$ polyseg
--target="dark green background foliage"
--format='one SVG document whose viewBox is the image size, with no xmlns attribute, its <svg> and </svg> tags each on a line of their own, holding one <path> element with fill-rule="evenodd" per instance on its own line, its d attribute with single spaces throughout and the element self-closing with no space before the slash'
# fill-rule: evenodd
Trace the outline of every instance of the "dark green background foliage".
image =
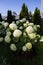
<svg viewBox="0 0 43 65">
<path fill-rule="evenodd" d="M 38 25 L 39 24 L 40 25 L 41 24 L 41 20 L 40 11 L 38 8 L 36 8 L 33 15 L 33 23 Z"/>
<path fill-rule="evenodd" d="M 28 20 L 29 18 L 29 14 L 27 6 L 26 7 L 25 2 L 22 6 L 22 8 L 20 14 L 20 19 L 25 18 Z"/>
<path fill-rule="evenodd" d="M 1 12 L 0 14 L 0 21 L 4 20 L 2 18 Z"/>
<path fill-rule="evenodd" d="M 10 23 L 14 20 L 13 19 L 12 12 L 8 10 L 7 15 L 7 22 Z"/>
<path fill-rule="evenodd" d="M 31 57 L 29 57 L 29 55 L 27 54 L 28 56 L 25 55 L 21 56 L 20 54 L 22 54 L 20 53 L 19 55 L 17 52 L 15 53 L 15 52 L 13 52 L 10 50 L 10 48 L 9 48 L 9 44 L 5 44 L 5 43 L 0 43 L 0 64 L 2 64 L 2 65 L 43 65 L 43 43 L 39 43 L 38 50 L 37 50 L 37 54 Z M 3 60 L 5 60 L 5 63 L 3 64 Z M 2 57 L 3 57 L 3 60 L 2 60 Z M 25 53 L 24 54 L 25 54 Z M 5 59 L 6 59 L 6 60 Z"/>
</svg>

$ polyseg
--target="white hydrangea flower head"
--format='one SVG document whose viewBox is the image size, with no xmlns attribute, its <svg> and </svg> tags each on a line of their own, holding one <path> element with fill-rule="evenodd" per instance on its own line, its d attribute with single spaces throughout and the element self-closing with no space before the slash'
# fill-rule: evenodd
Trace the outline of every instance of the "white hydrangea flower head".
<svg viewBox="0 0 43 65">
<path fill-rule="evenodd" d="M 2 21 L 2 24 L 6 23 L 4 22 L 6 21 Z"/>
<path fill-rule="evenodd" d="M 32 34 L 30 33 L 34 32 L 34 30 L 32 26 L 28 26 L 26 29 L 27 34 Z"/>
<path fill-rule="evenodd" d="M 13 36 L 16 37 L 20 37 L 22 33 L 19 29 L 17 29 L 13 32 Z"/>
<path fill-rule="evenodd" d="M 24 23 L 26 20 L 26 18 L 21 19 L 23 20 Z"/>
<path fill-rule="evenodd" d="M 9 36 L 11 36 L 11 32 L 9 31 L 8 31 L 5 33 Z"/>
<path fill-rule="evenodd" d="M 43 36 L 41 36 L 40 42 L 43 42 Z"/>
<path fill-rule="evenodd" d="M 28 25 L 25 23 L 22 25 L 26 28 Z"/>
<path fill-rule="evenodd" d="M 5 28 L 8 27 L 9 23 L 8 22 L 4 22 L 3 24 Z"/>
<path fill-rule="evenodd" d="M 20 21 L 19 19 L 20 23 L 24 23 L 23 22 L 22 18 Z"/>
<path fill-rule="evenodd" d="M 27 25 L 31 26 L 34 26 L 34 23 L 30 23 Z"/>
<path fill-rule="evenodd" d="M 15 21 L 12 21 L 13 24 L 15 24 Z"/>
<path fill-rule="evenodd" d="M 29 43 L 26 43 L 26 47 L 28 50 L 32 49 L 32 45 L 29 41 Z"/>
<path fill-rule="evenodd" d="M 40 28 L 40 25 L 37 25 L 38 28 Z"/>
<path fill-rule="evenodd" d="M 13 51 L 16 51 L 17 49 L 16 45 L 14 43 L 10 45 L 10 49 Z"/>
<path fill-rule="evenodd" d="M 37 30 L 37 25 L 34 25 L 33 28 L 36 32 Z"/>
<path fill-rule="evenodd" d="M 28 19 L 26 22 L 27 26 L 29 23 Z"/>
<path fill-rule="evenodd" d="M 30 39 L 35 39 L 36 37 L 36 33 L 32 33 L 28 35 Z"/>
<path fill-rule="evenodd" d="M 23 36 L 26 36 L 26 32 L 23 32 Z"/>
<path fill-rule="evenodd" d="M 22 49 L 24 52 L 27 50 L 26 46 L 23 46 Z"/>
<path fill-rule="evenodd" d="M 37 34 L 37 37 L 40 38 L 40 36 L 41 35 Z"/>
<path fill-rule="evenodd" d="M 16 21 L 17 26 L 20 22 L 21 21 Z"/>
<path fill-rule="evenodd" d="M 6 43 L 10 43 L 11 39 L 10 36 L 6 35 L 5 37 L 5 41 Z"/>
<path fill-rule="evenodd" d="M 18 28 L 22 30 L 24 28 L 21 26 Z"/>
<path fill-rule="evenodd" d="M 11 23 L 9 26 L 10 29 L 12 30 L 16 30 L 17 29 L 17 25 L 15 23 Z"/>
<path fill-rule="evenodd" d="M 19 21 L 22 23 L 23 23 L 27 20 L 24 18 L 21 20 Z"/>
<path fill-rule="evenodd" d="M 3 37 L 0 37 L 0 42 L 4 41 L 3 40 Z"/>
<path fill-rule="evenodd" d="M 37 42 L 37 40 L 34 40 L 34 42 Z"/>
<path fill-rule="evenodd" d="M 43 42 L 43 39 L 40 39 L 40 42 Z"/>
</svg>

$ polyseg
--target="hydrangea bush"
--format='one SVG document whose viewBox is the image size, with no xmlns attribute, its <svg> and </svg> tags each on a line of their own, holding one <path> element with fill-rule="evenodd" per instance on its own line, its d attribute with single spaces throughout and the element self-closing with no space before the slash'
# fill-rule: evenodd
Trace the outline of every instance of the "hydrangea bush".
<svg viewBox="0 0 43 65">
<path fill-rule="evenodd" d="M 24 53 L 24 52 L 28 52 L 28 54 L 31 50 L 32 52 L 37 46 L 38 48 L 38 43 L 42 40 L 40 38 L 42 37 L 36 32 L 40 29 L 40 25 L 34 25 L 34 23 L 30 23 L 29 21 L 24 18 L 21 20 L 19 20 L 15 22 L 12 22 L 10 25 L 8 22 L 4 22 L 0 23 L 2 24 L 0 27 L 0 36 L 1 34 L 0 39 L 0 43 L 4 42 L 4 44 L 8 45 L 11 51 L 16 52 L 20 52 L 20 51 Z"/>
</svg>

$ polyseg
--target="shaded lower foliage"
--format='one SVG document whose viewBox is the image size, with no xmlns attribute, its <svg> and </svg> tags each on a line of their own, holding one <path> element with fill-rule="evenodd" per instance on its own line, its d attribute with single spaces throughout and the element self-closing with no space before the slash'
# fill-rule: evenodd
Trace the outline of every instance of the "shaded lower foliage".
<svg viewBox="0 0 43 65">
<path fill-rule="evenodd" d="M 0 63 L 1 65 L 15 65 L 16 64 L 16 65 L 19 64 L 19 61 L 21 62 L 20 60 L 22 60 L 22 61 L 24 60 L 26 61 L 30 59 L 30 60 L 36 56 L 37 56 L 37 51 L 38 51 L 37 47 L 34 48 L 34 46 L 33 46 L 33 50 L 30 51 L 30 52 L 23 52 L 22 50 L 18 52 L 17 50 L 16 52 L 11 51 L 9 47 L 9 44 L 6 44 L 4 42 L 0 43 Z M 36 46 L 36 45 L 35 46 Z M 24 62 L 25 63 L 25 62 Z M 22 64 L 21 65 L 22 65 Z"/>
</svg>

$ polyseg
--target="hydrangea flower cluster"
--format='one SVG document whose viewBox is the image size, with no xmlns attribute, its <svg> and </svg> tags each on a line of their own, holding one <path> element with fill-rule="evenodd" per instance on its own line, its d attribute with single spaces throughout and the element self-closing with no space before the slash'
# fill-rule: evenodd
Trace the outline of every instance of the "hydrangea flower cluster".
<svg viewBox="0 0 43 65">
<path fill-rule="evenodd" d="M 40 36 L 37 32 L 40 29 L 40 25 L 34 25 L 34 23 L 30 23 L 29 21 L 24 18 L 22 20 L 18 20 L 19 21 L 13 22 L 10 24 L 8 22 L 4 22 L 2 24 L 5 28 L 6 32 L 5 32 L 5 36 L 4 37 L 3 36 L 0 36 L 0 43 L 4 41 L 6 45 L 6 43 L 9 43 L 10 44 L 10 49 L 11 49 L 11 51 L 17 51 L 18 49 L 19 51 L 22 50 L 23 52 L 27 52 L 28 51 L 29 52 L 30 50 L 33 49 L 33 45 L 41 41 L 41 39 L 43 40 L 42 37 L 40 37 Z M 40 38 L 41 38 L 41 39 Z"/>
</svg>

